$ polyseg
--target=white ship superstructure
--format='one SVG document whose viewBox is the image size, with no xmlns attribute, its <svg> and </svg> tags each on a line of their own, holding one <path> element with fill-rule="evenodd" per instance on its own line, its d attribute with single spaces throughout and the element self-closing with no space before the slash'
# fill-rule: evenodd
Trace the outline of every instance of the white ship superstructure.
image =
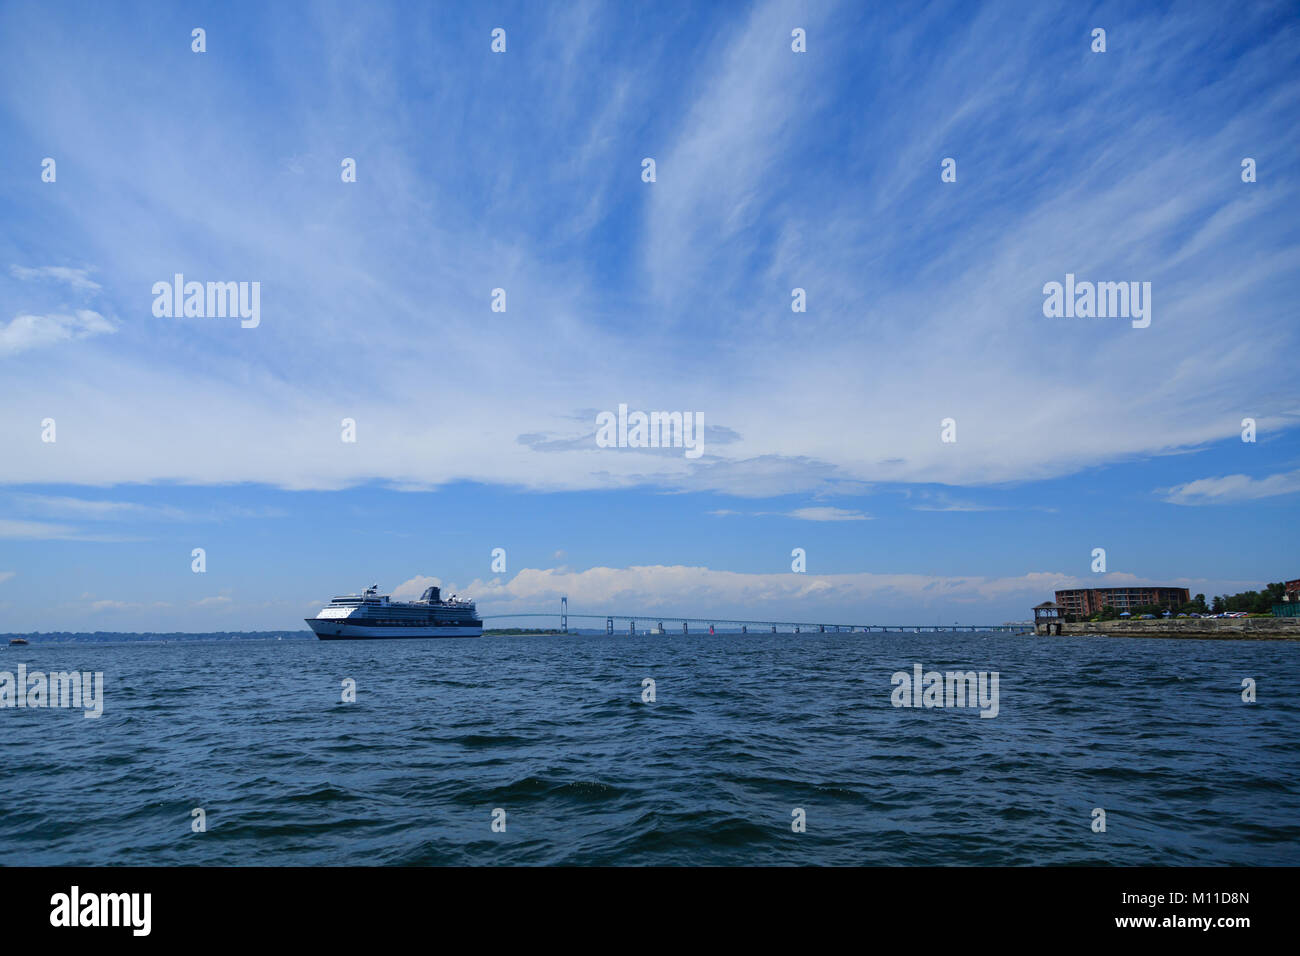
<svg viewBox="0 0 1300 956">
<path fill-rule="evenodd" d="M 477 637 L 482 635 L 482 622 L 478 615 L 473 601 L 441 598 L 439 587 L 428 587 L 419 600 L 410 602 L 392 601 L 389 595 L 380 595 L 378 585 L 372 585 L 361 594 L 337 596 L 313 618 L 305 620 L 320 640 L 459 637 Z"/>
</svg>

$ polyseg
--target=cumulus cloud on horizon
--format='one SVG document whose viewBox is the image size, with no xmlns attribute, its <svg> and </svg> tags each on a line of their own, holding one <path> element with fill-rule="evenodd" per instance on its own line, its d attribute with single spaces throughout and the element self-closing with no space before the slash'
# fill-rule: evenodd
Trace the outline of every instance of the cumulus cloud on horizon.
<svg viewBox="0 0 1300 956">
<path fill-rule="evenodd" d="M 1059 572 L 1035 572 L 1005 577 L 862 573 L 834 574 L 746 573 L 683 565 L 595 567 L 582 570 L 525 568 L 509 579 L 475 580 L 463 586 L 446 586 L 476 600 L 480 613 L 497 616 L 551 611 L 567 595 L 571 613 L 627 613 L 666 616 L 703 614 L 751 619 L 767 614 L 795 620 L 832 613 L 861 615 L 918 613 L 938 604 L 946 608 L 966 607 L 971 614 L 994 606 L 1023 606 L 1025 618 L 1031 605 L 1053 597 L 1054 590 L 1077 587 L 1110 587 L 1155 584 L 1187 587 L 1192 592 L 1216 593 L 1258 587 L 1257 582 L 1184 579 L 1154 581 L 1125 571 L 1081 577 Z M 438 579 L 419 576 L 408 580 L 393 591 L 394 597 L 413 598 Z"/>
</svg>

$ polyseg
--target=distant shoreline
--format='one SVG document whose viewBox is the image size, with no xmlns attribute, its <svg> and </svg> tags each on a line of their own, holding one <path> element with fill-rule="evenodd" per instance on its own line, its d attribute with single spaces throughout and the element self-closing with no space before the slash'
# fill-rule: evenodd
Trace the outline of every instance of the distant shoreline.
<svg viewBox="0 0 1300 956">
<path fill-rule="evenodd" d="M 57 644 L 131 643 L 151 644 L 216 641 L 254 641 L 297 640 L 318 641 L 317 637 L 309 628 L 298 631 L 185 632 L 21 632 L 0 634 L 0 648 L 8 646 L 11 639 L 20 638 L 30 642 L 27 646 Z M 588 636 L 604 632 L 571 630 L 567 633 L 557 630 L 525 629 L 485 630 L 483 637 L 535 636 L 540 637 Z"/>
<path fill-rule="evenodd" d="M 31 644 L 78 643 L 160 643 L 185 641 L 288 640 L 316 640 L 315 634 L 306 628 L 300 631 L 191 632 L 35 632 L 0 634 L 0 646 L 7 646 L 9 641 L 16 638 L 28 640 Z"/>
</svg>

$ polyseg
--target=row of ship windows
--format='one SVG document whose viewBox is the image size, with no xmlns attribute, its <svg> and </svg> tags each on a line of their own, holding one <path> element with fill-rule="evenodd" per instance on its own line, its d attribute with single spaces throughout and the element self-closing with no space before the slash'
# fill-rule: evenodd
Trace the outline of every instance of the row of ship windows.
<svg viewBox="0 0 1300 956">
<path fill-rule="evenodd" d="M 411 610 L 387 608 L 363 608 L 352 612 L 353 615 L 370 617 L 377 616 L 408 618 L 413 617 L 432 617 L 440 614 L 452 617 L 470 617 L 475 616 L 467 609 L 463 610 L 455 609 L 427 609 L 423 610 L 415 609 Z"/>
<path fill-rule="evenodd" d="M 372 610 L 382 610 L 386 612 L 405 614 L 414 613 L 425 614 L 430 613 L 431 608 L 425 607 L 406 607 L 398 605 L 369 604 L 363 605 L 354 604 L 350 605 L 342 604 L 335 604 L 336 607 L 364 607 L 367 611 Z"/>
<path fill-rule="evenodd" d="M 352 618 L 340 619 L 340 623 L 358 626 L 407 625 L 414 626 L 463 626 L 476 625 L 482 622 L 476 619 L 445 620 L 378 618 L 368 617 L 366 618 Z"/>
</svg>

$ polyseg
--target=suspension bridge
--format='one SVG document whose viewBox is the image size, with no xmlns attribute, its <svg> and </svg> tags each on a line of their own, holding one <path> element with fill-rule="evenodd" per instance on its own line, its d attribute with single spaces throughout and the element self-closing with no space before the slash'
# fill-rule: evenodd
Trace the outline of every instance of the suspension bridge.
<svg viewBox="0 0 1300 956">
<path fill-rule="evenodd" d="M 692 633 L 692 627 L 706 629 L 706 634 L 722 630 L 747 634 L 754 627 L 753 633 L 892 633 L 962 632 L 1033 633 L 1032 623 L 1007 623 L 995 625 L 961 624 L 876 624 L 762 620 L 747 620 L 725 617 L 703 618 L 631 613 L 569 614 L 566 598 L 562 598 L 559 612 L 534 612 L 482 615 L 484 622 L 547 619 L 558 621 L 560 631 L 567 633 L 570 619 L 577 621 L 604 621 L 606 634 L 667 634 L 666 621 L 675 629 L 678 624 L 683 634 Z M 638 632 L 638 624 L 645 626 Z"/>
</svg>

